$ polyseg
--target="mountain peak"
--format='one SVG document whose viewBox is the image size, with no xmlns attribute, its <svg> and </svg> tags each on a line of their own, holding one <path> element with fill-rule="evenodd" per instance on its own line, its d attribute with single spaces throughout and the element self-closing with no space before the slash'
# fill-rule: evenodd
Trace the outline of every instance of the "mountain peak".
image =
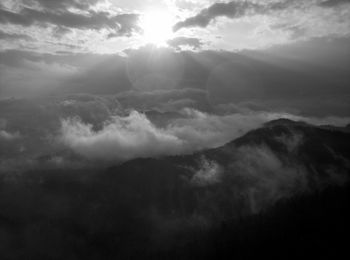
<svg viewBox="0 0 350 260">
<path fill-rule="evenodd" d="M 280 125 L 304 125 L 304 126 L 308 125 L 308 124 L 302 121 L 294 121 L 290 119 L 286 118 L 281 118 L 273 120 L 272 120 L 264 124 L 264 126 L 269 127 Z"/>
</svg>

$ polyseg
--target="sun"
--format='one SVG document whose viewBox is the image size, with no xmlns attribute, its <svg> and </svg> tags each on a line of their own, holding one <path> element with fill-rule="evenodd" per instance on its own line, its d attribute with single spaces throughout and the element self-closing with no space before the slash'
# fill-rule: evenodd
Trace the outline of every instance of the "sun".
<svg viewBox="0 0 350 260">
<path fill-rule="evenodd" d="M 168 12 L 159 10 L 160 11 L 151 11 L 144 14 L 141 19 L 140 24 L 143 31 L 143 35 L 142 37 L 144 42 L 147 43 L 153 44 L 157 46 L 165 46 L 167 41 L 171 38 L 173 34 L 172 27 L 174 23 L 172 16 Z"/>
</svg>

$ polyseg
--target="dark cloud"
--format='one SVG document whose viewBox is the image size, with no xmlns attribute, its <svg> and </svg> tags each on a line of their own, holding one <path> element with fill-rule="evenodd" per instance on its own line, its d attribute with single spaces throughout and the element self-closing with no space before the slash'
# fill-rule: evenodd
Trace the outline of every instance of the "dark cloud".
<svg viewBox="0 0 350 260">
<path fill-rule="evenodd" d="M 34 23 L 34 18 L 30 17 L 27 17 L 26 15 L 19 13 L 12 12 L 8 10 L 2 9 L 0 5 L 0 23 L 5 24 L 14 24 L 18 25 L 29 26 Z"/>
<path fill-rule="evenodd" d="M 202 47 L 203 43 L 200 39 L 191 37 L 178 37 L 167 41 L 168 45 L 175 48 L 176 49 L 180 50 L 181 48 L 181 46 L 188 46 L 194 49 L 199 49 Z"/>
<path fill-rule="evenodd" d="M 137 14 L 121 14 L 114 17 L 115 21 L 119 24 L 120 27 L 117 32 L 117 35 L 124 35 L 129 36 L 134 32 L 139 32 L 142 30 L 141 29 L 138 25 L 139 15 Z"/>
<path fill-rule="evenodd" d="M 0 40 L 33 40 L 33 38 L 29 36 L 24 34 L 10 33 L 5 32 L 0 30 Z"/>
<path fill-rule="evenodd" d="M 57 27 L 53 29 L 53 36 L 59 38 L 60 38 L 65 35 L 71 32 L 72 32 L 72 30 L 63 26 L 57 26 Z"/>
<path fill-rule="evenodd" d="M 80 29 L 91 29 L 98 30 L 105 28 L 112 30 L 118 35 L 129 35 L 134 31 L 139 29 L 137 24 L 138 20 L 138 14 L 124 14 L 112 15 L 106 12 L 96 12 L 91 10 L 86 14 L 75 13 L 68 11 L 54 12 L 47 9 L 41 10 L 25 7 L 18 13 L 3 9 L 0 9 L 0 23 L 5 24 L 13 24 L 25 26 L 37 25 L 42 26 L 49 24 L 55 25 L 61 27 Z"/>
<path fill-rule="evenodd" d="M 115 19 L 118 23 L 120 26 L 119 30 L 116 30 L 118 31 L 114 33 L 110 33 L 108 36 L 108 38 L 117 37 L 122 35 L 125 36 L 131 36 L 133 32 L 139 32 L 142 30 L 141 29 L 138 24 L 139 16 L 140 15 L 134 14 L 121 14 L 117 16 L 116 15 Z"/>
<path fill-rule="evenodd" d="M 345 4 L 350 4 L 350 1 L 348 0 L 326 0 L 328 1 L 324 1 L 320 3 L 320 6 L 327 7 L 332 7 Z"/>
<path fill-rule="evenodd" d="M 242 1 L 234 1 L 227 3 L 216 3 L 205 9 L 195 16 L 189 18 L 176 24 L 173 29 L 176 31 L 182 28 L 189 27 L 205 27 L 213 20 L 218 17 L 223 16 L 230 18 L 237 18 L 241 17 L 245 15 L 249 12 L 255 12 L 265 6 L 258 4 L 248 1 L 240 2 Z"/>
<path fill-rule="evenodd" d="M 21 1 L 25 4 L 34 5 L 32 6 L 39 5 L 43 8 L 53 10 L 66 10 L 69 8 L 74 8 L 78 9 L 85 10 L 89 9 L 91 5 L 95 4 L 101 0 L 59 0 L 61 1 L 53 0 L 33 0 L 31 1 Z"/>
<path fill-rule="evenodd" d="M 284 0 L 272 2 L 237 1 L 233 1 L 226 3 L 216 3 L 201 11 L 197 15 L 190 17 L 183 21 L 179 22 L 172 28 L 176 31 L 182 28 L 193 27 L 205 27 L 209 25 L 211 21 L 212 21 L 219 17 L 226 17 L 232 19 L 258 14 L 268 14 L 274 12 L 282 11 L 290 7 L 297 9 L 305 10 L 311 6 L 316 4 L 315 3 L 306 1 Z M 319 3 L 320 6 L 327 7 L 331 7 L 336 6 L 342 4 L 349 3 L 349 0 L 330 0 Z"/>
</svg>

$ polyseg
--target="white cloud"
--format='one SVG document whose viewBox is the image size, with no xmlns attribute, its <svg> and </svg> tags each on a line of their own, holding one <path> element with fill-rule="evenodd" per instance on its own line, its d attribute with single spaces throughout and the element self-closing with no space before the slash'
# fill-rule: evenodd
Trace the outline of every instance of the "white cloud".
<svg viewBox="0 0 350 260">
<path fill-rule="evenodd" d="M 245 192 L 248 199 L 251 212 L 256 213 L 279 200 L 283 198 L 287 198 L 293 195 L 308 190 L 307 173 L 305 168 L 300 165 L 285 165 L 267 146 L 246 146 L 238 149 L 235 157 L 235 161 L 230 165 L 229 170 L 230 173 L 237 178 L 241 178 L 243 181 L 239 182 L 243 187 L 237 187 Z"/>
<path fill-rule="evenodd" d="M 277 140 L 286 146 L 287 150 L 290 152 L 296 151 L 300 145 L 304 142 L 304 137 L 302 133 L 297 133 L 293 132 L 289 134 L 283 134 L 280 136 L 276 137 L 276 141 Z"/>
<path fill-rule="evenodd" d="M 254 116 L 237 114 L 225 116 L 212 115 L 189 109 L 182 110 L 184 118 L 176 119 L 163 128 L 156 127 L 144 114 L 134 111 L 125 117 L 119 116 L 112 117 L 110 121 L 106 122 L 103 128 L 98 131 L 93 131 L 92 125 L 84 124 L 79 118 L 71 118 L 62 121 L 61 140 L 75 151 L 80 154 L 90 159 L 109 160 L 127 160 L 140 157 L 153 157 L 189 153 L 207 148 L 218 147 L 248 131 L 261 125 L 265 120 L 259 115 Z"/>
<path fill-rule="evenodd" d="M 293 120 L 301 120 L 308 121 L 307 118 L 295 116 L 288 114 L 256 112 L 258 113 L 238 113 L 226 115 L 217 115 L 205 113 L 192 109 L 185 109 L 181 111 L 182 117 L 173 120 L 164 127 L 157 127 L 143 114 L 136 111 L 131 112 L 128 116 L 114 116 L 109 120 L 105 122 L 101 130 L 94 131 L 92 125 L 84 123 L 78 118 L 73 118 L 62 120 L 60 138 L 63 143 L 78 153 L 89 159 L 103 160 L 108 161 L 112 160 L 121 161 L 142 157 L 155 157 L 173 155 L 186 154 L 205 149 L 218 147 L 244 134 L 250 130 L 260 127 L 263 123 L 280 118 L 289 118 Z M 315 119 L 309 119 L 311 121 L 318 121 Z"/>
<path fill-rule="evenodd" d="M 0 140 L 4 140 L 9 141 L 16 139 L 17 139 L 21 136 L 20 135 L 18 132 L 12 133 L 5 130 L 0 130 Z"/>
<path fill-rule="evenodd" d="M 156 128 L 145 116 L 137 112 L 132 112 L 129 116 L 125 117 L 116 116 L 99 131 L 92 131 L 92 125 L 82 123 L 79 119 L 75 118 L 62 121 L 62 138 L 64 143 L 80 154 L 90 159 L 111 160 L 126 160 L 138 157 L 149 157 L 162 155 L 163 153 L 170 154 L 175 154 L 179 152 L 179 148 L 183 145 L 183 141 L 161 129 Z"/>
<path fill-rule="evenodd" d="M 223 171 L 222 167 L 214 161 L 207 160 L 205 157 L 202 157 L 200 163 L 200 167 L 191 178 L 191 182 L 195 185 L 201 186 L 205 186 L 215 184 L 220 182 Z"/>
</svg>

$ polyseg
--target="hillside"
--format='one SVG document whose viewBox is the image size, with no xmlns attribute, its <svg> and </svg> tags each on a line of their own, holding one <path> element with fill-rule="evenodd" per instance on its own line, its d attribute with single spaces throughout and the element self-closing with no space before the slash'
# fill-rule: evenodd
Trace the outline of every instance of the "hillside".
<svg viewBox="0 0 350 260">
<path fill-rule="evenodd" d="M 92 259 L 124 259 L 137 258 L 176 259 L 212 258 L 225 259 L 228 255 L 240 258 L 262 256 L 293 258 L 306 254 L 331 257 L 335 252 L 345 252 L 343 235 L 348 234 L 349 190 L 348 182 L 350 153 L 349 149 L 350 133 L 293 121 L 279 120 L 267 124 L 221 147 L 183 156 L 137 159 L 103 170 L 90 169 L 65 171 L 64 169 L 27 171 L 20 178 L 12 179 L 3 177 L 0 184 L 0 231 L 1 236 L 0 255 L 2 259 L 60 259 L 66 257 Z"/>
</svg>

